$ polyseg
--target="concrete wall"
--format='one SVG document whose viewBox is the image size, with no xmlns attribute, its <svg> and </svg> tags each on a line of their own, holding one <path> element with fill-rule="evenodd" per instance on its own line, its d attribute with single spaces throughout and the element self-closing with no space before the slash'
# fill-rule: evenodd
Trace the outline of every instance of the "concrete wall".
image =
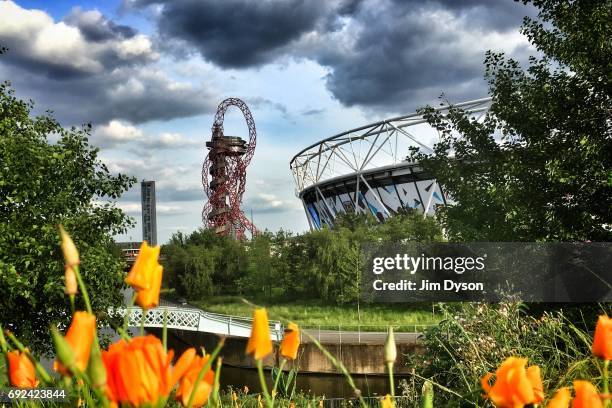
<svg viewBox="0 0 612 408">
<path fill-rule="evenodd" d="M 377 374 L 382 375 L 386 373 L 384 362 L 384 345 L 360 344 L 331 344 L 324 347 L 343 364 L 351 374 Z M 204 347 L 207 352 L 212 352 L 219 339 L 216 335 L 198 332 L 169 330 L 168 335 L 168 347 L 174 349 L 177 354 L 189 347 Z M 338 373 L 338 371 L 319 349 L 312 343 L 301 344 L 296 363 L 300 372 L 305 373 Z M 255 368 L 255 362 L 250 356 L 244 355 L 248 339 L 240 337 L 227 337 L 225 345 L 221 352 L 224 364 L 239 367 Z M 418 344 L 398 344 L 398 360 L 395 365 L 395 372 L 399 374 L 404 373 L 409 373 L 411 369 L 407 364 L 405 355 L 421 352 L 423 348 Z M 274 352 L 264 360 L 264 366 L 271 367 L 279 364 L 278 344 L 274 344 Z M 154 333 L 161 338 L 161 329 L 147 330 Z M 291 364 L 287 364 L 286 368 L 291 368 Z"/>
</svg>

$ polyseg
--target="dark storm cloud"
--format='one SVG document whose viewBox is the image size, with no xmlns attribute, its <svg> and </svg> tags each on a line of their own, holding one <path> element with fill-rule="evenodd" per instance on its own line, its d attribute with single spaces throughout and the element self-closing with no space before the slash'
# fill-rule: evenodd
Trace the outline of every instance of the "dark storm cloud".
<svg viewBox="0 0 612 408">
<path fill-rule="evenodd" d="M 468 20 L 471 24 L 499 31 L 516 28 L 521 24 L 522 20 L 525 16 L 536 17 L 537 11 L 534 7 L 521 5 L 518 1 L 508 0 L 495 0 L 491 1 L 485 0 L 430 0 L 432 6 L 438 5 L 440 8 L 451 10 L 459 16 Z M 400 7 L 407 2 L 399 0 L 395 1 Z"/>
<path fill-rule="evenodd" d="M 361 30 L 348 51 L 327 50 L 316 55 L 317 60 L 322 64 L 332 69 L 326 78 L 327 87 L 338 100 L 348 106 L 355 105 L 370 106 L 377 105 L 398 106 L 405 105 L 421 97 L 420 91 L 437 88 L 433 96 L 481 76 L 483 53 L 465 49 L 458 43 L 455 31 L 432 27 L 432 21 L 426 17 L 425 11 L 419 12 L 407 8 L 401 9 L 396 8 L 393 15 L 387 10 L 369 10 L 361 14 L 359 23 L 368 29 Z"/>
<path fill-rule="evenodd" d="M 215 99 L 205 90 L 187 86 L 180 87 L 169 81 L 162 75 L 141 70 L 125 69 L 99 75 L 67 79 L 50 79 L 16 70 L 3 68 L 0 63 L 0 78 L 10 78 L 19 97 L 35 99 L 37 112 L 43 112 L 48 109 L 54 109 L 54 114 L 65 126 L 82 124 L 88 122 L 96 124 L 105 123 L 113 119 L 121 119 L 137 124 L 153 120 L 167 120 L 213 112 L 215 107 L 210 101 Z"/>
<path fill-rule="evenodd" d="M 347 106 L 358 105 L 385 111 L 405 112 L 425 103 L 432 103 L 442 92 L 453 102 L 480 97 L 486 94 L 486 84 L 482 78 L 484 54 L 488 48 L 498 46 L 497 41 L 517 31 L 524 14 L 532 11 L 517 3 L 475 1 L 461 2 L 432 0 L 428 2 L 399 2 L 362 5 L 346 25 L 351 34 L 346 36 L 330 33 L 316 46 L 311 45 L 311 55 L 321 64 L 330 68 L 326 81 L 327 87 L 335 98 Z M 343 47 L 324 46 L 332 40 L 338 41 Z M 510 51 L 525 51 L 520 49 Z"/>
<path fill-rule="evenodd" d="M 132 9 L 154 4 L 159 6 L 157 20 L 159 35 L 169 41 L 180 41 L 198 51 L 205 59 L 223 67 L 243 68 L 254 67 L 288 57 L 313 59 L 330 70 L 326 78 L 327 87 L 334 97 L 347 106 L 358 105 L 380 110 L 404 110 L 432 100 L 444 92 L 448 97 L 457 100 L 479 97 L 486 93 L 486 83 L 482 80 L 484 52 L 499 45 L 510 46 L 509 52 L 524 53 L 526 49 L 504 42 L 504 38 L 516 34 L 524 15 L 535 16 L 534 8 L 509 0 L 428 0 L 424 1 L 408 0 L 352 0 L 297 2 L 249 2 L 242 0 L 219 2 L 211 0 L 201 1 L 125 0 Z"/>
<path fill-rule="evenodd" d="M 222 67 L 240 68 L 263 64 L 274 60 L 284 46 L 297 39 L 306 32 L 313 30 L 318 20 L 324 15 L 326 9 L 324 1 L 283 0 L 271 1 L 230 0 L 221 1 L 213 0 L 135 0 L 128 3 L 129 7 L 140 7 L 154 4 L 162 7 L 157 21 L 160 36 L 164 39 L 178 39 L 186 42 L 199 51 L 204 58 Z"/>
<path fill-rule="evenodd" d="M 135 36 L 137 32 L 129 26 L 117 24 L 104 16 L 96 10 L 83 11 L 80 7 L 74 7 L 71 11 L 63 20 L 67 24 L 78 28 L 83 36 L 89 41 L 99 42 L 116 39 L 130 38 Z"/>
</svg>

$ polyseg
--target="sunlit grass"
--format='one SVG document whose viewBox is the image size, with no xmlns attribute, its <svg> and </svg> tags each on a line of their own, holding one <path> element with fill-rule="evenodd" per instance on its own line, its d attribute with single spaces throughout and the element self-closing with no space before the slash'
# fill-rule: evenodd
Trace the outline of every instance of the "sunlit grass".
<svg viewBox="0 0 612 408">
<path fill-rule="evenodd" d="M 256 303 L 267 308 L 271 318 L 295 322 L 303 327 L 320 327 L 324 329 L 331 329 L 354 330 L 371 331 L 386 330 L 387 325 L 399 326 L 399 330 L 412 328 L 416 325 L 429 325 L 437 323 L 441 317 L 438 313 L 434 313 L 431 304 L 360 304 L 358 309 L 357 304 L 347 305 L 326 305 L 318 301 L 272 302 L 260 301 Z M 207 298 L 203 300 L 190 302 L 207 311 L 229 315 L 250 317 L 253 309 L 238 296 L 217 296 Z"/>
</svg>

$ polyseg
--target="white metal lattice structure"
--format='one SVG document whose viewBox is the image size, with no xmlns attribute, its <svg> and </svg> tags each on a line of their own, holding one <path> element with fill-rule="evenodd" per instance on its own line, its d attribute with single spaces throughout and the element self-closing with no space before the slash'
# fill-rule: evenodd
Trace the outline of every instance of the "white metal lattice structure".
<svg viewBox="0 0 612 408">
<path fill-rule="evenodd" d="M 410 147 L 419 146 L 424 152 L 432 152 L 432 146 L 439 136 L 419 112 L 407 115 L 388 119 L 349 130 L 322 140 L 302 150 L 291 160 L 290 165 L 296 188 L 296 195 L 301 199 L 311 228 L 320 228 L 323 223 L 332 225 L 335 215 L 350 208 L 359 211 L 370 211 L 380 219 L 389 216 L 400 207 L 414 207 L 413 199 L 425 214 L 432 213 L 436 199 L 441 204 L 446 204 L 446 197 L 433 178 L 423 174 L 417 163 L 406 162 Z M 472 114 L 476 119 L 482 118 L 489 109 L 492 98 L 484 98 L 452 105 Z M 396 184 L 400 181 L 404 183 L 415 183 L 411 191 L 398 192 Z M 449 106 L 445 105 L 435 109 L 443 114 L 448 112 Z M 418 180 L 425 182 L 417 185 Z"/>
<path fill-rule="evenodd" d="M 194 331 L 218 334 L 228 336 L 249 337 L 252 324 L 252 319 L 244 317 L 233 316 L 213 313 L 194 308 L 171 306 L 162 306 L 148 310 L 145 315 L 144 326 L 147 327 L 162 328 L 165 320 L 167 329 Z M 114 310 L 109 310 L 110 314 L 124 317 L 126 313 L 129 313 L 129 327 L 140 327 L 142 323 L 142 309 L 139 307 L 129 307 L 127 308 L 118 308 Z M 273 340 L 278 341 L 282 340 L 283 328 L 279 321 L 270 321 L 270 332 Z"/>
</svg>

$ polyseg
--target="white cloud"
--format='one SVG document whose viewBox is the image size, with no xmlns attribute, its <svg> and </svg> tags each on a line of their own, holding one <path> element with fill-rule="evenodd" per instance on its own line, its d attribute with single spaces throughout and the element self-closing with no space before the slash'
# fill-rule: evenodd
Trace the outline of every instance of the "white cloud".
<svg viewBox="0 0 612 408">
<path fill-rule="evenodd" d="M 93 140 L 95 144 L 101 147 L 111 147 L 119 144 L 124 143 L 142 140 L 144 136 L 143 131 L 140 129 L 127 123 L 116 120 L 111 120 L 107 125 L 98 126 L 95 130 L 93 136 Z"/>
<path fill-rule="evenodd" d="M 298 201 L 290 198 L 284 198 L 272 193 L 262 192 L 255 192 L 245 199 L 243 208 L 246 210 L 252 210 L 259 214 L 270 213 L 277 213 L 294 210 L 301 208 Z"/>
<path fill-rule="evenodd" d="M 189 139 L 179 133 L 167 132 L 163 132 L 158 135 L 146 135 L 142 129 L 127 122 L 114 119 L 105 124 L 95 127 L 92 137 L 92 142 L 97 146 L 104 148 L 113 148 L 123 144 L 131 143 L 133 147 L 133 151 L 139 156 L 143 155 L 150 156 L 154 154 L 157 150 L 186 148 L 201 145 L 200 141 Z"/>
<path fill-rule="evenodd" d="M 12 1 L 1 1 L 0 6 L 0 36 L 14 52 L 33 63 L 40 63 L 54 65 L 59 69 L 70 70 L 85 73 L 98 73 L 116 64 L 157 59 L 158 54 L 153 51 L 150 39 L 143 35 L 138 35 L 131 38 L 113 38 L 102 42 L 88 41 L 78 27 L 72 26 L 62 21 L 56 22 L 43 11 L 24 9 Z M 95 19 L 102 20 L 101 13 L 86 15 L 89 20 Z"/>
<path fill-rule="evenodd" d="M 187 138 L 183 135 L 178 133 L 174 133 L 164 132 L 157 136 L 149 138 L 145 141 L 144 145 L 150 148 L 162 149 L 165 148 L 184 148 L 203 145 L 201 141 L 192 140 Z"/>
</svg>

